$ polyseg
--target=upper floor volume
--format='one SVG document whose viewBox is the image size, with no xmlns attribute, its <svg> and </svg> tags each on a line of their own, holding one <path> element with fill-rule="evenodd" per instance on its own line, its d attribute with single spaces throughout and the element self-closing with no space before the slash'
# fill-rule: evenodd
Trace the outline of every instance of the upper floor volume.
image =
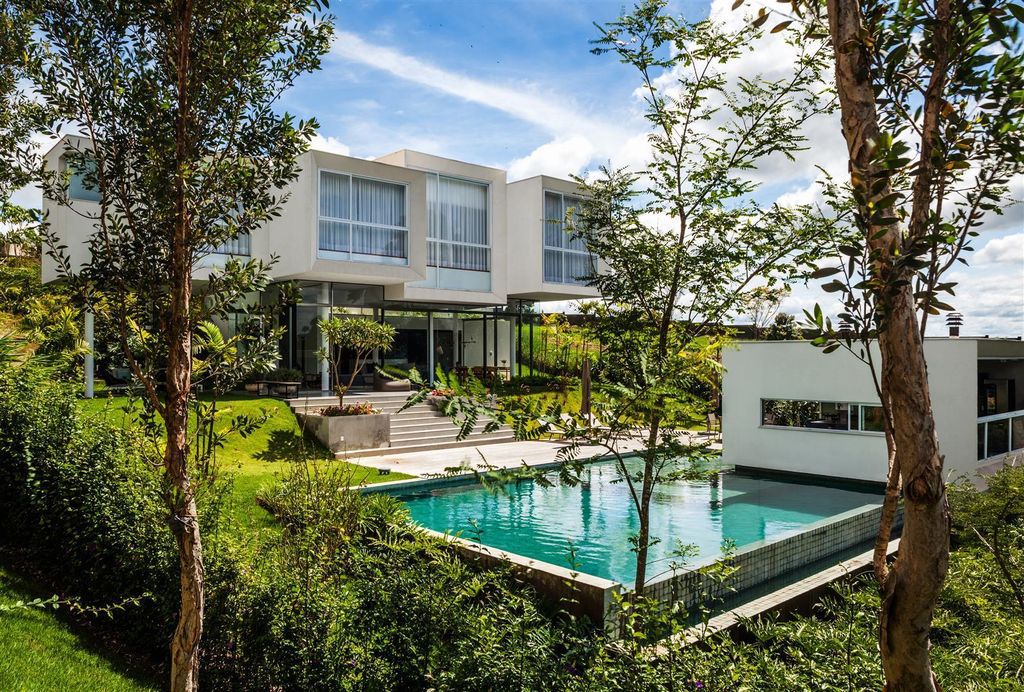
<svg viewBox="0 0 1024 692">
<path fill-rule="evenodd" d="M 586 285 L 584 278 L 595 269 L 595 258 L 564 229 L 566 213 L 579 199 L 577 186 L 571 181 L 541 175 L 508 184 L 504 170 L 403 149 L 371 161 L 312 148 L 300 157 L 300 176 L 289 185 L 280 216 L 248 237 L 241 237 L 212 250 L 196 268 L 195 279 L 204 280 L 210 269 L 231 256 L 279 257 L 273 271 L 275 280 L 308 280 L 383 286 L 386 301 L 473 305 L 502 305 L 511 300 L 551 300 L 596 297 L 596 290 Z M 94 231 L 92 220 L 47 198 L 43 205 L 56 235 L 66 247 L 73 267 L 86 261 L 87 239 Z M 84 212 L 99 199 L 96 191 L 88 188 L 81 171 L 70 171 L 69 203 Z M 46 154 L 48 166 L 64 171 L 69 138 L 63 139 Z M 44 282 L 58 278 L 55 263 L 47 257 L 42 268 Z"/>
</svg>

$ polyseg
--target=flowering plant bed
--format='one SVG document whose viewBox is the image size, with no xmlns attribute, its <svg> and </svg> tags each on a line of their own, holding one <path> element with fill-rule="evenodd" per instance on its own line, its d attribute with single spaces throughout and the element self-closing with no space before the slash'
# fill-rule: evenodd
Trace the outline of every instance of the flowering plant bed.
<svg viewBox="0 0 1024 692">
<path fill-rule="evenodd" d="M 359 402 L 361 403 L 328 406 L 320 409 L 319 415 L 327 417 L 355 416 L 360 415 L 377 415 L 381 413 L 381 410 L 373 407 L 369 402 Z"/>
<path fill-rule="evenodd" d="M 456 396 L 456 392 L 452 389 L 446 388 L 440 388 L 438 389 L 433 389 L 427 397 L 427 402 L 435 408 L 440 409 L 449 401 Z"/>
</svg>

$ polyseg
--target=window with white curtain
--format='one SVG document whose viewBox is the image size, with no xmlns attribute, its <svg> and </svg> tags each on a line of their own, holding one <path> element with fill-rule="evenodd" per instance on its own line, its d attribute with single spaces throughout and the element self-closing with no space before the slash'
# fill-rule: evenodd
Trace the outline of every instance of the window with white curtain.
<svg viewBox="0 0 1024 692">
<path fill-rule="evenodd" d="M 211 254 L 227 255 L 232 256 L 251 256 L 251 245 L 249 233 L 241 233 L 235 238 L 229 240 L 210 250 Z"/>
<path fill-rule="evenodd" d="M 582 239 L 572 237 L 565 227 L 566 212 L 579 204 L 579 198 L 552 191 L 544 191 L 544 282 L 585 285 L 587 277 L 595 272 L 595 260 Z"/>
<path fill-rule="evenodd" d="M 340 173 L 321 171 L 319 195 L 319 255 L 331 259 L 407 264 L 408 260 L 408 228 L 406 206 L 406 185 L 376 180 Z"/>
<path fill-rule="evenodd" d="M 428 266 L 476 271 L 490 271 L 490 252 L 488 220 L 488 185 L 434 174 L 428 174 Z"/>
</svg>

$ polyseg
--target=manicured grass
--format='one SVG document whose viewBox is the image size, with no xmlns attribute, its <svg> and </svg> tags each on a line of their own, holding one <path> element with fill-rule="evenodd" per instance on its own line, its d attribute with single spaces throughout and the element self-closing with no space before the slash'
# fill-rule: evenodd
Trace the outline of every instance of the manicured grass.
<svg viewBox="0 0 1024 692">
<path fill-rule="evenodd" d="M 7 691 L 80 690 L 155 690 L 160 688 L 146 673 L 134 669 L 126 662 L 106 654 L 99 643 L 71 628 L 56 611 L 34 608 L 0 611 L 0 689 Z M 29 601 L 38 597 L 45 598 L 50 595 L 35 588 L 31 584 L 0 567 L 0 605 L 11 605 L 19 601 Z"/>
<path fill-rule="evenodd" d="M 238 520 L 240 527 L 252 529 L 268 528 L 274 526 L 272 517 L 255 503 L 255 495 L 261 487 L 270 485 L 293 464 L 305 460 L 334 460 L 333 455 L 313 438 L 302 434 L 297 421 L 286 402 L 234 392 L 218 400 L 218 427 L 227 427 L 233 417 L 244 414 L 258 416 L 265 411 L 271 415 L 255 432 L 245 437 L 231 435 L 223 448 L 217 450 L 217 464 L 220 471 L 234 477 L 228 511 Z M 82 410 L 89 414 L 128 424 L 133 418 L 124 410 L 127 400 L 124 396 L 81 400 Z M 400 473 L 382 473 L 376 469 L 352 463 L 338 461 L 350 470 L 353 484 L 368 484 L 411 477 Z"/>
</svg>

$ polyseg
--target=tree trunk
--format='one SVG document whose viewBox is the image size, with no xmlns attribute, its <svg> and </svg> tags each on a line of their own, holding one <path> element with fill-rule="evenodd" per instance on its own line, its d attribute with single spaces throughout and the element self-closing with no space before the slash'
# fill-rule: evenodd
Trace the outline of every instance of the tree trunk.
<svg viewBox="0 0 1024 692">
<path fill-rule="evenodd" d="M 191 332 L 190 313 L 191 291 L 191 266 L 183 239 L 185 231 L 180 228 L 175 230 L 171 261 L 172 265 L 171 298 L 168 330 L 169 344 L 166 378 L 167 392 L 165 419 L 167 438 L 164 459 L 165 474 L 169 484 L 172 529 L 177 541 L 179 553 L 181 600 L 178 623 L 171 644 L 171 691 L 176 692 L 192 692 L 198 688 L 199 647 L 203 626 L 204 602 L 204 572 L 201 537 L 194 491 L 188 472 L 188 410 L 191 381 Z"/>
<path fill-rule="evenodd" d="M 881 393 L 891 407 L 893 424 L 894 463 L 898 465 L 904 492 L 904 525 L 899 556 L 884 583 L 880 623 L 880 649 L 887 690 L 936 690 L 929 655 L 929 634 L 934 607 L 948 567 L 949 523 L 942 469 L 930 399 L 925 358 L 909 276 L 894 271 L 892 253 L 903 242 L 898 224 L 885 226 L 869 226 L 864 230 L 874 255 L 873 273 L 887 288 L 876 295 L 876 305 L 886 320 L 878 338 L 882 361 Z M 835 51 L 836 77 L 844 135 L 849 149 L 851 180 L 865 202 L 877 200 L 891 193 L 890 185 L 874 185 L 885 173 L 872 164 L 872 153 L 880 134 L 869 56 L 862 37 L 863 23 L 858 0 L 828 0 L 829 25 Z"/>
<path fill-rule="evenodd" d="M 651 423 L 648 435 L 647 452 L 643 454 L 644 462 L 644 473 L 639 504 L 637 508 L 639 524 L 636 549 L 637 549 L 634 592 L 638 599 L 644 596 L 646 581 L 646 564 L 648 559 L 650 536 L 650 505 L 654 487 L 654 478 L 656 459 L 656 448 L 660 426 L 660 418 L 655 416 Z"/>
<path fill-rule="evenodd" d="M 190 159 L 191 113 L 189 73 L 193 6 L 191 0 L 176 0 L 174 5 L 175 25 L 174 37 L 177 101 L 175 141 L 176 173 L 173 183 L 175 187 L 175 209 L 170 231 L 169 281 L 170 299 L 166 330 L 169 345 L 166 375 L 167 399 L 164 419 L 167 432 L 167 442 L 164 459 L 165 473 L 171 489 L 172 527 L 178 544 L 181 596 L 179 619 L 171 644 L 171 692 L 194 692 L 198 689 L 199 649 L 203 627 L 204 605 L 204 572 L 201 537 L 194 490 L 188 472 L 188 409 L 191 384 L 191 299 L 192 295 L 191 211 L 187 202 L 187 178 Z"/>
</svg>

